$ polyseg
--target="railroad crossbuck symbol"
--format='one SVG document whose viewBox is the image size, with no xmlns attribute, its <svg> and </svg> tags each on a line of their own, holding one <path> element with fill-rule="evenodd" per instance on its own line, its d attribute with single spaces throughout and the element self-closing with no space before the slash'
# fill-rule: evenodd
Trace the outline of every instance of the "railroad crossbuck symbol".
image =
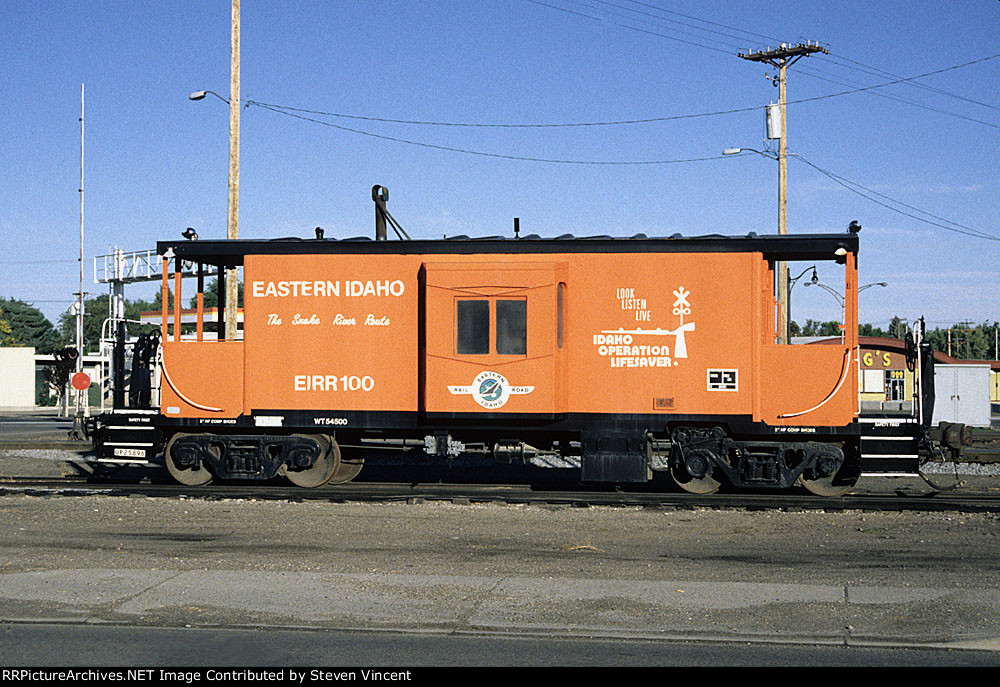
<svg viewBox="0 0 1000 687">
<path fill-rule="evenodd" d="M 691 313 L 691 306 L 687 299 L 692 294 L 682 286 L 672 292 L 676 299 L 673 304 L 673 314 L 678 315 L 680 319 L 679 326 L 671 331 L 660 328 L 646 330 L 642 329 L 626 330 L 622 328 L 615 330 L 602 330 L 601 334 L 627 334 L 635 336 L 639 335 L 660 336 L 674 336 L 675 340 L 672 359 L 684 359 L 688 357 L 685 338 L 685 333 L 695 331 L 695 322 L 684 323 L 684 316 Z"/>
<path fill-rule="evenodd" d="M 681 326 L 684 322 L 684 315 L 691 312 L 690 304 L 688 303 L 687 298 L 691 293 L 682 286 L 672 292 L 677 298 L 673 305 L 673 313 L 680 316 Z"/>
<path fill-rule="evenodd" d="M 472 395 L 474 400 L 483 407 L 489 409 L 499 408 L 506 404 L 511 395 L 518 395 L 529 394 L 534 390 L 535 386 L 512 386 L 504 376 L 498 373 L 490 371 L 484 371 L 478 374 L 470 386 L 448 386 L 449 392 L 454 395 Z"/>
</svg>

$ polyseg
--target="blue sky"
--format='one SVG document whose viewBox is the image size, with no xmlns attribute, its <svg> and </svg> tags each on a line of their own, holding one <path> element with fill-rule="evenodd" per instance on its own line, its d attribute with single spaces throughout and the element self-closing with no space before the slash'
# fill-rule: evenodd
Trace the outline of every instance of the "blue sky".
<svg viewBox="0 0 1000 687">
<path fill-rule="evenodd" d="M 475 123 L 580 123 L 668 117 L 751 108 L 728 114 L 629 125 L 516 129 L 425 126 L 309 115 L 315 119 L 381 136 L 507 156 L 588 161 L 709 160 L 655 165 L 591 165 L 530 162 L 447 151 L 353 133 L 252 106 L 242 110 L 240 236 L 247 237 L 310 236 L 315 225 L 337 238 L 372 234 L 371 185 L 390 188 L 389 209 L 413 237 L 509 234 L 516 215 L 525 234 L 632 235 L 776 233 L 777 163 L 754 154 L 721 158 L 725 147 L 763 148 L 763 105 L 778 98 L 766 67 L 735 56 L 782 42 L 819 41 L 832 55 L 806 57 L 789 70 L 789 101 L 814 98 L 978 62 L 910 82 L 788 106 L 789 150 L 827 171 L 908 206 L 894 207 L 960 231 L 950 231 L 889 210 L 848 190 L 799 159 L 789 160 L 789 232 L 841 232 L 852 219 L 862 222 L 861 282 L 888 282 L 861 293 L 861 321 L 885 325 L 893 315 L 939 324 L 1000 319 L 1000 241 L 960 234 L 971 229 L 997 237 L 1000 158 L 1000 4 L 996 0 L 835 2 L 796 1 L 574 0 L 295 2 L 245 0 L 242 4 L 242 99 L 297 108 L 376 118 Z M 127 250 L 147 249 L 193 225 L 203 238 L 226 236 L 228 108 L 218 100 L 188 101 L 191 91 L 207 89 L 229 94 L 229 1 L 76 2 L 0 0 L 0 99 L 4 104 L 0 159 L 6 172 L 0 191 L 0 225 L 6 249 L 0 256 L 0 296 L 34 301 L 54 322 L 77 290 L 80 83 L 86 84 L 85 289 L 94 293 L 92 258 L 115 245 Z M 834 319 L 838 307 L 829 293 L 796 287 L 794 318 Z M 838 284 L 832 265 L 819 271 L 824 283 Z M 126 295 L 148 298 L 153 287 L 139 285 Z"/>
</svg>

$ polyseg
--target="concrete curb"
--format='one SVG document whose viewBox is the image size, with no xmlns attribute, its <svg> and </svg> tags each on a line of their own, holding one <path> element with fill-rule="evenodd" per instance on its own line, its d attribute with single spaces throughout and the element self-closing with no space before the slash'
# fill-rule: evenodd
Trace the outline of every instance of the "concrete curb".
<svg viewBox="0 0 1000 687">
<path fill-rule="evenodd" d="M 781 646 L 837 646 L 861 648 L 914 649 L 950 651 L 1000 652 L 1000 637 L 973 639 L 926 641 L 856 637 L 790 635 L 778 636 L 763 636 L 752 634 L 717 635 L 693 632 L 685 633 L 654 633 L 581 631 L 568 628 L 549 628 L 544 631 L 530 628 L 505 630 L 475 629 L 390 627 L 376 628 L 366 626 L 332 625 L 283 625 L 196 623 L 170 624 L 141 626 L 161 629 L 216 629 L 249 631 L 337 633 L 358 633 L 393 635 L 429 635 L 510 638 L 534 638 L 564 640 L 589 639 L 674 643 L 691 642 L 714 644 L 747 644 Z M 137 627 L 134 622 L 87 619 L 0 617 L 0 624 L 108 627 Z"/>
</svg>

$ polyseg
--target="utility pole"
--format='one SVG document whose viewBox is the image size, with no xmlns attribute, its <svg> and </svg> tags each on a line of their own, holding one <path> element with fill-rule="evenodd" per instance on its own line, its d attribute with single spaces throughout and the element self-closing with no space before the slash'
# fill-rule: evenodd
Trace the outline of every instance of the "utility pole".
<svg viewBox="0 0 1000 687">
<path fill-rule="evenodd" d="M 966 321 L 958 323 L 955 327 L 948 329 L 948 337 L 947 341 L 948 351 L 948 355 L 952 357 L 952 332 L 962 332 L 964 336 L 966 347 L 966 354 L 965 359 L 971 359 L 970 339 L 969 335 L 971 332 L 971 322 Z M 956 353 L 958 353 L 960 349 L 960 344 L 956 348 Z"/>
<path fill-rule="evenodd" d="M 240 0 L 232 0 L 231 7 L 231 83 L 229 104 L 230 108 L 230 137 L 227 239 L 234 240 L 238 238 L 239 194 L 239 149 L 240 127 Z M 225 273 L 226 307 L 225 338 L 231 341 L 237 339 L 238 283 L 238 268 L 227 268 Z"/>
<path fill-rule="evenodd" d="M 786 74 L 787 68 L 804 56 L 819 52 L 829 54 L 827 49 L 811 42 L 794 46 L 782 43 L 779 48 L 745 54 L 739 52 L 738 57 L 751 61 L 767 63 L 779 69 L 777 84 L 779 88 L 780 132 L 778 160 L 779 166 L 779 235 L 787 234 L 787 157 Z M 778 282 L 776 288 L 779 304 L 778 343 L 787 343 L 788 321 L 787 305 L 788 273 L 784 262 L 779 262 L 776 266 Z"/>
<path fill-rule="evenodd" d="M 971 350 L 971 335 L 973 331 L 972 322 L 970 321 L 965 321 L 961 323 L 963 327 L 962 331 L 963 331 L 965 337 L 966 351 L 966 355 L 965 359 L 972 359 Z"/>
</svg>

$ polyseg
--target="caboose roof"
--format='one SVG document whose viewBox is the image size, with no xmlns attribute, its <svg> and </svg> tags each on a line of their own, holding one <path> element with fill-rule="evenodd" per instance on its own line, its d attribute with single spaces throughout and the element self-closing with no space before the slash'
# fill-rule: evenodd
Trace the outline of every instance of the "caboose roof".
<svg viewBox="0 0 1000 687">
<path fill-rule="evenodd" d="M 594 236 L 581 237 L 565 234 L 551 239 L 532 234 L 518 238 L 497 236 L 473 238 L 464 235 L 432 240 L 400 240 L 376 241 L 368 237 L 308 239 L 294 237 L 270 239 L 196 240 L 161 241 L 157 243 L 157 253 L 164 256 L 170 249 L 173 255 L 186 261 L 228 266 L 242 265 L 245 255 L 381 254 L 416 254 L 461 255 L 492 253 L 504 254 L 623 253 L 702 253 L 759 252 L 772 259 L 789 261 L 804 260 L 836 260 L 835 251 L 840 249 L 857 254 L 859 245 L 858 235 L 853 233 L 820 234 L 759 235 L 752 233 L 743 236 L 725 236 L 721 235 L 652 237 L 640 234 L 629 237 Z"/>
</svg>

